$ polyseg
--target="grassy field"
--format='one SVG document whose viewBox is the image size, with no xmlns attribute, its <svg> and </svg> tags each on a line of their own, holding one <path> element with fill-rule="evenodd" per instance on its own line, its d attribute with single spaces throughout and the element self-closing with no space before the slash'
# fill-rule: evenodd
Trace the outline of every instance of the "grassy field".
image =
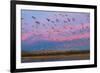
<svg viewBox="0 0 100 73">
<path fill-rule="evenodd" d="M 30 52 L 22 52 L 21 59 L 22 63 L 29 62 L 39 62 L 52 61 L 57 61 L 70 60 L 85 60 L 90 58 L 90 52 L 88 50 L 84 51 L 52 51 L 48 50 L 50 51 L 35 51 L 28 53 Z"/>
</svg>

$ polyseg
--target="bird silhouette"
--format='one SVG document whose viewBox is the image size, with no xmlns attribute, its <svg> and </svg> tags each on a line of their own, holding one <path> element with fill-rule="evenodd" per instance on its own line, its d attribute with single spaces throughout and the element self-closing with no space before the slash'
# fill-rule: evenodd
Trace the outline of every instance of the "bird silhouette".
<svg viewBox="0 0 100 73">
<path fill-rule="evenodd" d="M 67 18 L 68 22 L 70 22 L 70 20 L 71 19 Z"/>
<path fill-rule="evenodd" d="M 64 23 L 66 23 L 68 22 L 64 20 Z"/>
<path fill-rule="evenodd" d="M 40 24 L 40 22 L 39 21 L 35 21 L 36 24 Z"/>
<path fill-rule="evenodd" d="M 69 15 L 66 14 L 65 16 L 67 17 Z"/>
<path fill-rule="evenodd" d="M 56 22 L 59 22 L 59 19 L 56 19 Z"/>
<path fill-rule="evenodd" d="M 45 19 L 49 22 L 51 20 L 48 18 Z"/>
<path fill-rule="evenodd" d="M 24 18 L 21 18 L 22 21 Z"/>
<path fill-rule="evenodd" d="M 53 21 L 51 21 L 51 23 L 56 23 Z"/>
<path fill-rule="evenodd" d="M 36 17 L 32 16 L 33 19 L 36 19 Z"/>
<path fill-rule="evenodd" d="M 72 18 L 72 21 L 75 21 L 75 18 Z"/>
</svg>

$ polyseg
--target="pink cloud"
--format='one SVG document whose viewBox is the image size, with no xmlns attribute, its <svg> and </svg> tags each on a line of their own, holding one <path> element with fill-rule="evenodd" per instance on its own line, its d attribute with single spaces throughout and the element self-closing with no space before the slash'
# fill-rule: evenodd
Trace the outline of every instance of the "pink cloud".
<svg viewBox="0 0 100 73">
<path fill-rule="evenodd" d="M 33 32 L 30 32 L 22 34 L 21 38 L 23 41 L 26 40 L 33 35 Z"/>
<path fill-rule="evenodd" d="M 78 40 L 76 39 L 89 38 L 90 36 L 90 34 L 88 33 L 83 33 L 85 34 L 80 34 L 67 37 L 63 36 L 61 36 L 50 38 L 45 38 L 46 40 L 53 41 L 57 42 L 58 40 L 58 42 L 65 41 Z"/>
<path fill-rule="evenodd" d="M 64 33 L 67 29 L 68 32 L 65 34 L 70 34 L 72 33 L 68 31 L 75 31 L 76 32 L 83 28 L 85 28 L 83 29 L 89 28 L 89 24 L 84 24 L 84 26 L 80 25 L 74 25 L 76 26 L 70 25 L 66 26 L 68 25 L 61 27 L 61 29 L 57 28 L 53 30 L 51 29 L 47 29 L 45 30 L 45 29 L 43 30 L 39 30 L 40 32 L 37 33 L 36 31 L 32 31 L 22 34 L 21 39 L 22 37 L 23 42 L 24 40 L 28 40 L 30 37 L 34 36 L 33 39 L 35 36 L 33 35 L 37 35 L 37 37 L 40 33 L 42 35 L 38 37 L 45 39 L 43 40 L 56 41 L 62 41 L 71 40 L 85 38 L 89 38 L 90 37 L 89 33 L 80 34 L 82 33 L 78 34 L 74 35 L 74 34 L 70 36 L 61 36 L 60 34 Z M 41 32 L 43 31 L 44 31 L 44 30 L 47 31 L 47 32 Z M 50 38 L 50 36 L 51 36 L 51 37 Z"/>
</svg>

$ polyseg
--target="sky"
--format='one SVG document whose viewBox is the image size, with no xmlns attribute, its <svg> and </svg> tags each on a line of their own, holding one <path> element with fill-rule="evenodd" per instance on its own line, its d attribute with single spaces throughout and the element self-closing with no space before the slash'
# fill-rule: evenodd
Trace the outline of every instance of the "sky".
<svg viewBox="0 0 100 73">
<path fill-rule="evenodd" d="M 38 11 L 34 10 L 21 10 L 21 46 L 22 50 L 26 51 L 30 51 L 45 50 L 89 50 L 90 48 L 90 15 L 89 13 L 77 12 L 72 12 L 56 11 L 58 12 L 54 11 L 42 11 L 36 10 Z"/>
</svg>

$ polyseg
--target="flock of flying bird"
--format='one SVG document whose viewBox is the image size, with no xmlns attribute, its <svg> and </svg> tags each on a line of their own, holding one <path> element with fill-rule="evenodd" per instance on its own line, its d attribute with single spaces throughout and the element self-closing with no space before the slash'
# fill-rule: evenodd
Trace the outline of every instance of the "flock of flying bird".
<svg viewBox="0 0 100 73">
<path fill-rule="evenodd" d="M 63 21 L 60 17 L 59 19 L 58 17 L 53 19 L 49 18 L 50 17 L 45 18 L 46 23 L 43 23 L 37 19 L 39 18 L 35 16 L 36 15 L 31 16 L 32 20 L 34 23 L 31 25 L 33 30 L 30 31 L 35 32 L 34 31 L 38 30 L 36 34 L 34 33 L 32 34 L 34 35 L 38 35 L 37 34 L 40 35 L 38 36 L 43 36 L 41 35 L 46 33 L 42 33 L 40 32 L 42 31 L 40 27 L 41 25 L 43 29 L 44 27 L 47 34 L 48 32 L 49 34 L 50 35 L 54 35 L 51 33 L 58 33 L 56 34 L 66 32 L 62 30 L 66 30 L 67 33 L 65 33 L 65 36 L 69 36 L 67 35 L 68 33 L 74 35 L 78 33 L 79 34 L 80 33 L 81 34 L 85 32 L 89 32 L 90 30 L 90 29 L 89 25 L 85 25 L 84 23 L 81 23 L 80 27 L 79 25 L 74 26 L 76 27 L 71 27 L 73 26 L 69 24 L 72 22 L 74 22 L 78 20 L 74 18 L 75 17 L 69 18 L 67 14 L 66 15 L 62 14 L 59 14 L 54 16 L 59 16 L 64 17 L 64 19 Z M 63 23 L 61 29 L 59 28 L 57 28 L 57 26 L 61 21 Z M 24 24 L 22 24 L 22 35 L 25 31 L 25 29 L 24 26 L 23 28 Z M 25 18 L 21 18 L 22 22 L 24 19 Z M 80 31 L 76 32 L 76 30 L 77 29 Z M 30 24 L 25 24 L 28 25 Z M 50 28 L 49 26 L 50 24 Z M 38 34 L 38 33 L 40 33 L 40 34 Z"/>
</svg>

